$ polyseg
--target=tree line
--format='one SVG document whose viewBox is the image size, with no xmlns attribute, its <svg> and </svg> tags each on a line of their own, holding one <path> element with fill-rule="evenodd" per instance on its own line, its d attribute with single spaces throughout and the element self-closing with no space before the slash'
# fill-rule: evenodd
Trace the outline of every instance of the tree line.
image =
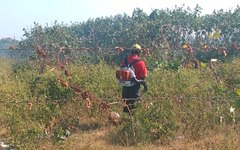
<svg viewBox="0 0 240 150">
<path fill-rule="evenodd" d="M 216 50 L 220 47 L 225 47 L 231 51 L 239 49 L 240 31 L 240 7 L 238 6 L 233 10 L 214 10 L 212 14 L 201 15 L 202 8 L 197 5 L 194 9 L 176 6 L 174 9 L 154 9 L 149 15 L 139 8 L 135 8 L 130 16 L 125 13 L 107 17 L 100 17 L 81 22 L 77 22 L 69 24 L 55 22 L 52 26 L 47 25 L 43 26 L 35 22 L 34 25 L 30 30 L 24 29 L 25 40 L 21 41 L 19 46 L 24 49 L 29 48 L 35 48 L 39 46 L 49 51 L 49 55 L 58 52 L 61 48 L 72 49 L 91 49 L 107 51 L 107 52 L 112 51 L 114 47 L 118 47 L 129 48 L 133 43 L 137 43 L 143 46 L 143 48 L 149 48 L 153 51 L 157 51 L 162 50 L 169 55 L 173 53 L 179 53 L 183 43 L 187 43 L 191 45 L 195 51 L 203 51 Z"/>
</svg>

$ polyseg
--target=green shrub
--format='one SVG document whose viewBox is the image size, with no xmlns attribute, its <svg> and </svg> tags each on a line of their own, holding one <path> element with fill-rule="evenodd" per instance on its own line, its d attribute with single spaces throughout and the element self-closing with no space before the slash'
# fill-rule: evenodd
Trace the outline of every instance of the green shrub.
<svg viewBox="0 0 240 150">
<path fill-rule="evenodd" d="M 139 104 L 138 108 L 135 110 L 133 116 L 124 114 L 123 123 L 121 128 L 118 132 L 120 136 L 122 144 L 127 145 L 129 145 L 141 143 L 148 143 L 155 142 L 161 138 L 161 142 L 165 144 L 173 137 L 176 132 L 178 128 L 176 117 L 174 110 L 174 104 L 169 100 L 163 101 L 159 100 L 158 102 L 158 100 L 153 103 L 152 103 L 148 106 Z"/>
</svg>

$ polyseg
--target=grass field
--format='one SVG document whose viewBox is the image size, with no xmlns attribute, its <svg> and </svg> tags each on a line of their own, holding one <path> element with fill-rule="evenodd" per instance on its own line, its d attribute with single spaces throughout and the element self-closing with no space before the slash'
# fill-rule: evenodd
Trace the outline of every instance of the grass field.
<svg viewBox="0 0 240 150">
<path fill-rule="evenodd" d="M 237 59 L 230 63 L 208 64 L 205 68 L 201 68 L 196 70 L 190 69 L 167 70 L 160 67 L 156 70 L 150 71 L 146 81 L 150 90 L 142 95 L 143 101 L 136 110 L 135 116 L 130 116 L 122 113 L 121 96 L 121 89 L 117 84 L 115 77 L 115 68 L 102 62 L 98 64 L 85 66 L 77 65 L 66 65 L 65 68 L 72 74 L 68 76 L 57 66 L 52 66 L 48 65 L 45 69 L 43 74 L 39 74 L 38 64 L 31 62 L 23 62 L 16 64 L 5 59 L 1 59 L 0 66 L 2 71 L 0 73 L 0 136 L 16 148 L 21 149 L 116 149 L 127 149 L 131 150 L 140 149 L 220 149 L 238 149 L 240 141 L 239 131 L 240 113 L 240 95 L 238 91 L 240 87 L 240 78 L 239 61 Z M 123 122 L 117 126 L 110 123 L 108 117 L 108 112 L 117 111 L 122 117 Z M 103 103 L 110 104 L 106 110 Z"/>
</svg>

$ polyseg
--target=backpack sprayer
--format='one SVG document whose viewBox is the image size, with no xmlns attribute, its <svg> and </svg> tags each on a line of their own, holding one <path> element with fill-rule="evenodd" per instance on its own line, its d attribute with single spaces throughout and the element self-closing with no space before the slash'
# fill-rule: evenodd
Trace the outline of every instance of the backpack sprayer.
<svg viewBox="0 0 240 150">
<path fill-rule="evenodd" d="M 135 70 L 133 66 L 136 62 L 141 61 L 140 59 L 137 59 L 133 61 L 132 62 L 127 64 L 122 68 L 116 71 L 116 78 L 118 79 L 118 83 L 120 86 L 131 87 L 129 86 L 134 86 L 134 84 L 138 83 L 142 85 L 143 85 L 144 89 L 144 91 L 145 91 L 149 90 L 147 88 L 146 82 L 143 80 L 139 80 L 137 79 L 135 74 Z"/>
</svg>

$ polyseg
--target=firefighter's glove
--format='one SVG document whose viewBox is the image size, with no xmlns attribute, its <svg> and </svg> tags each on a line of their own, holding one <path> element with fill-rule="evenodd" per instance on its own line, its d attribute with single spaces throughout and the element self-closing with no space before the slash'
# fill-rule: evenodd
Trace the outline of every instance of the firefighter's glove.
<svg viewBox="0 0 240 150">
<path fill-rule="evenodd" d="M 133 79 L 132 77 L 132 81 L 136 83 L 142 84 L 144 88 L 144 91 L 148 91 L 148 88 L 145 81 L 143 80 L 139 80 L 134 77 Z"/>
<path fill-rule="evenodd" d="M 145 81 L 142 83 L 142 84 L 144 88 L 145 93 L 147 90 L 148 92 L 148 88 Z"/>
</svg>

